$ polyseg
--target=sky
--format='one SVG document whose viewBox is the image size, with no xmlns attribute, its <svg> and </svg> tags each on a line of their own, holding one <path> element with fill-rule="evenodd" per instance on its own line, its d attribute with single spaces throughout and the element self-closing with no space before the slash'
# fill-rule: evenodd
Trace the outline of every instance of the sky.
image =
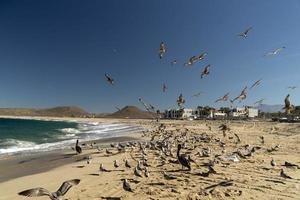
<svg viewBox="0 0 300 200">
<path fill-rule="evenodd" d="M 121 107 L 128 105 L 143 106 L 137 101 L 140 97 L 160 110 L 176 107 L 176 100 L 181 92 L 186 100 L 186 107 L 194 108 L 199 105 L 222 106 L 230 106 L 229 102 L 213 103 L 217 99 L 229 91 L 231 99 L 239 95 L 240 91 L 247 85 L 249 86 L 258 79 L 262 79 L 260 85 L 248 91 L 247 99 L 240 103 L 236 102 L 235 106 L 250 105 L 264 97 L 266 104 L 283 104 L 284 97 L 289 93 L 292 105 L 300 104 L 300 1 L 258 0 L 196 0 L 192 1 L 174 0 L 149 0 L 91 0 L 87 1 L 71 0 L 28 0 L 8 1 L 2 0 L 0 4 L 0 107 L 12 107 L 43 108 L 67 105 L 79 106 L 90 112 L 115 112 L 115 106 Z M 207 51 L 207 57 L 189 67 L 182 65 L 192 56 L 197 55 Z M 158 55 L 160 41 L 165 43 L 167 51 L 161 60 Z M 211 64 L 210 74 L 201 80 L 200 75 L 206 64 Z M 268 52 L 283 46 L 287 47 L 275 56 L 262 56 Z M 253 27 L 246 40 L 236 35 L 249 27 Z M 115 80 L 115 85 L 110 85 L 105 78 L 104 73 L 110 74 Z M 161 92 L 163 83 L 169 88 L 166 93 Z M 191 97 L 197 92 L 204 92 L 200 97 Z M 292 91 L 286 88 L 294 85 L 299 87 Z M 177 65 L 169 64 L 173 59 L 177 59 Z"/>
</svg>

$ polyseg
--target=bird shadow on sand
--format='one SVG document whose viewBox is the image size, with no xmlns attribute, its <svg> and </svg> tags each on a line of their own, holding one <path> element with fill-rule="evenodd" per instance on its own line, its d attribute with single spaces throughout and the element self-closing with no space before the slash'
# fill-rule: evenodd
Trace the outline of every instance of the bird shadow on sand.
<svg viewBox="0 0 300 200">
<path fill-rule="evenodd" d="M 79 166 L 73 166 L 73 168 L 84 168 L 86 166 L 82 165 L 77 165 Z"/>
<path fill-rule="evenodd" d="M 108 200 L 121 200 L 121 197 L 101 197 L 101 199 Z"/>
<path fill-rule="evenodd" d="M 99 176 L 101 175 L 96 173 L 92 173 L 87 175 L 94 176 Z"/>
</svg>

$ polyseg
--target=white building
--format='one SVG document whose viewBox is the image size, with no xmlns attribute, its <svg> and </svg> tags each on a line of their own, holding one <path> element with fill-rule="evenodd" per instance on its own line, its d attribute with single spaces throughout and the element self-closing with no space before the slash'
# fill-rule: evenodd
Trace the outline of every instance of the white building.
<svg viewBox="0 0 300 200">
<path fill-rule="evenodd" d="M 249 107 L 244 107 L 242 108 L 236 108 L 231 111 L 229 115 L 230 117 L 237 118 L 254 118 L 258 116 L 258 109 L 253 108 Z"/>
<path fill-rule="evenodd" d="M 170 109 L 165 111 L 165 118 L 174 119 L 186 119 L 192 117 L 193 117 L 193 110 L 191 109 L 184 108 L 180 109 Z"/>
</svg>

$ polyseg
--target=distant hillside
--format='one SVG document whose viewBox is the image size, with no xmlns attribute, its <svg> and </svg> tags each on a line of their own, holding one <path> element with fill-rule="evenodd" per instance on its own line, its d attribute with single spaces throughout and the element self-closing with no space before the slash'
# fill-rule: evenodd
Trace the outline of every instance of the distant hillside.
<svg viewBox="0 0 300 200">
<path fill-rule="evenodd" d="M 39 109 L 19 108 L 0 108 L 0 115 L 23 116 L 44 116 L 63 117 L 80 117 L 84 116 L 89 115 L 89 113 L 78 107 L 74 106 L 59 106 L 61 107 L 57 107 L 45 109 Z"/>
<path fill-rule="evenodd" d="M 134 106 L 127 106 L 114 113 L 107 115 L 106 116 L 106 117 L 111 118 L 123 118 L 140 119 L 150 119 L 156 116 L 154 115 L 156 114 L 141 110 L 138 108 Z"/>
<path fill-rule="evenodd" d="M 283 112 L 283 109 L 281 109 L 285 106 L 281 105 L 272 105 L 262 104 L 256 107 L 256 108 L 260 110 L 261 112 L 270 113 Z"/>
</svg>

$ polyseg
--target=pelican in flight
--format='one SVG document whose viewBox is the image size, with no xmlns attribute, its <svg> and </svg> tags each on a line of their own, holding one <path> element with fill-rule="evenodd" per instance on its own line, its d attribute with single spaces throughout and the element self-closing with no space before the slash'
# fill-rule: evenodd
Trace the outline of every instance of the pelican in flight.
<svg viewBox="0 0 300 200">
<path fill-rule="evenodd" d="M 284 100 L 285 106 L 283 109 L 285 109 L 285 113 L 287 114 L 291 114 L 290 113 L 292 109 L 292 106 L 289 99 L 290 95 L 288 94 L 285 98 Z"/>
<path fill-rule="evenodd" d="M 261 105 L 265 99 L 261 99 L 257 101 L 253 104 L 256 105 Z"/>
<path fill-rule="evenodd" d="M 260 80 L 255 81 L 250 88 L 251 89 L 259 85 L 260 84 L 262 79 L 258 79 Z"/>
<path fill-rule="evenodd" d="M 180 94 L 177 100 L 177 102 L 178 106 L 182 106 L 185 102 L 185 100 L 182 94 Z"/>
<path fill-rule="evenodd" d="M 297 88 L 297 86 L 289 86 L 286 88 L 293 90 Z"/>
<path fill-rule="evenodd" d="M 247 95 L 246 88 L 247 90 L 247 85 L 241 92 L 239 96 L 238 96 L 232 100 L 231 101 L 232 104 L 235 100 L 239 99 L 241 101 L 245 99 L 246 99 Z"/>
<path fill-rule="evenodd" d="M 112 85 L 114 85 L 114 79 L 110 76 L 107 74 L 105 74 L 105 76 L 108 82 Z"/>
<path fill-rule="evenodd" d="M 209 70 L 211 65 L 209 63 L 204 69 L 202 73 L 201 74 L 201 79 L 205 76 L 206 76 L 210 73 Z"/>
<path fill-rule="evenodd" d="M 162 87 L 164 94 L 167 90 L 167 86 L 164 82 L 163 85 L 163 89 Z"/>
<path fill-rule="evenodd" d="M 248 28 L 244 31 L 238 34 L 238 36 L 242 37 L 243 38 L 247 38 L 249 31 L 253 28 L 251 27 Z"/>
<path fill-rule="evenodd" d="M 285 46 L 278 48 L 272 51 L 265 54 L 265 56 L 273 56 L 278 54 L 278 53 L 286 48 Z"/>
<path fill-rule="evenodd" d="M 205 51 L 204 53 L 203 53 L 198 56 L 193 56 L 190 58 L 189 59 L 187 63 L 185 63 L 185 66 L 192 65 L 196 62 L 205 58 L 207 54 Z"/>
<path fill-rule="evenodd" d="M 79 184 L 80 180 L 81 179 L 74 179 L 72 180 L 71 180 L 63 182 L 59 189 L 55 192 L 50 192 L 46 189 L 39 187 L 40 188 L 35 188 L 23 191 L 18 193 L 19 195 L 28 197 L 32 197 L 47 196 L 52 200 L 59 200 L 63 199 L 63 197 L 68 191 L 71 187 Z"/>
<path fill-rule="evenodd" d="M 229 98 L 229 92 L 227 93 L 222 97 L 216 100 L 215 103 L 222 101 L 227 101 Z"/>
<path fill-rule="evenodd" d="M 160 44 L 159 53 L 159 57 L 161 60 L 166 52 L 166 48 L 164 42 L 161 42 Z"/>
</svg>

